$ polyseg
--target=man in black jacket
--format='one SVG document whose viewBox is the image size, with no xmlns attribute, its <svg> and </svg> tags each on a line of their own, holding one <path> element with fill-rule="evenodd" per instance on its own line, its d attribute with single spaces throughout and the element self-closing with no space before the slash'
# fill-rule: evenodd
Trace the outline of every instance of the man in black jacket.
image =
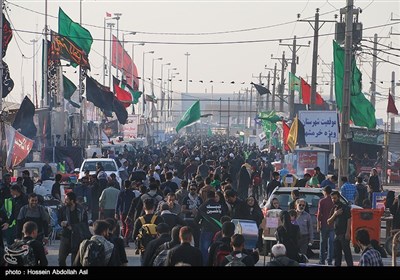
<svg viewBox="0 0 400 280">
<path fill-rule="evenodd" d="M 36 223 L 32 221 L 29 221 L 23 224 L 23 236 L 22 241 L 29 246 L 32 249 L 34 257 L 34 261 L 35 265 L 33 266 L 47 266 L 48 264 L 44 248 L 43 243 L 37 240 L 36 239 L 38 235 L 38 227 Z M 9 255 L 7 251 L 6 252 L 4 256 L 5 261 L 7 262 L 8 258 L 11 262 L 12 261 L 13 257 Z M 18 263 L 18 265 L 34 265 L 25 263 L 23 264 Z M 21 241 L 17 241 L 17 242 L 21 242 Z"/>
<path fill-rule="evenodd" d="M 76 197 L 75 193 L 71 192 L 66 194 L 65 199 L 65 205 L 61 207 L 59 211 L 58 222 L 62 228 L 62 233 L 60 242 L 59 253 L 59 266 L 66 266 L 66 259 L 70 252 L 71 254 L 71 265 L 75 258 L 78 251 L 80 242 L 85 239 L 90 237 L 88 233 L 89 233 L 88 219 L 87 214 L 83 207 L 76 203 Z"/>
<path fill-rule="evenodd" d="M 168 253 L 166 260 L 166 266 L 175 266 L 178 264 L 187 264 L 193 266 L 202 266 L 203 262 L 202 261 L 202 255 L 201 251 L 197 248 L 193 247 L 190 245 L 192 241 L 193 235 L 191 228 L 187 226 L 185 226 L 180 229 L 179 236 L 181 244 L 171 249 Z"/>
<path fill-rule="evenodd" d="M 155 258 L 154 254 L 155 254 L 159 246 L 160 246 L 166 242 L 167 242 L 171 241 L 170 228 L 167 223 L 161 223 L 157 225 L 157 233 L 158 237 L 155 239 L 149 242 L 146 248 L 143 259 L 143 265 L 141 266 L 153 266 L 152 262 Z"/>
</svg>

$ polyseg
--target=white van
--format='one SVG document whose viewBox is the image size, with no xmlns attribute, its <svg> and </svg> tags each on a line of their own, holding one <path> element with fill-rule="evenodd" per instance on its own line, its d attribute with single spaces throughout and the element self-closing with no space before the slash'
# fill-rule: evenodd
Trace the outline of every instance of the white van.
<svg viewBox="0 0 400 280">
<path fill-rule="evenodd" d="M 115 173 L 116 177 L 117 180 L 121 187 L 121 179 L 119 175 L 118 167 L 114 159 L 108 158 L 91 158 L 89 159 L 85 159 L 82 164 L 79 170 L 79 178 L 81 178 L 84 176 L 84 172 L 85 170 L 89 170 L 89 174 L 92 175 L 96 174 L 96 166 L 98 162 L 100 162 L 104 168 L 105 173 L 106 172 L 107 176 L 109 176 L 113 173 Z"/>
</svg>

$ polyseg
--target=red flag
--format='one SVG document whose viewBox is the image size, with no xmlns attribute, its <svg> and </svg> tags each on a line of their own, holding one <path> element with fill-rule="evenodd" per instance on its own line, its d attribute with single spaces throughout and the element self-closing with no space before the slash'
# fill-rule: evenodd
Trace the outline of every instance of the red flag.
<svg viewBox="0 0 400 280">
<path fill-rule="evenodd" d="M 118 100 L 121 101 L 125 108 L 128 108 L 132 103 L 132 96 L 131 94 L 120 87 L 118 85 L 114 84 L 114 91 Z"/>
<path fill-rule="evenodd" d="M 117 39 L 115 36 L 112 36 L 112 58 L 111 60 L 112 66 L 117 67 L 120 69 L 124 70 L 126 78 L 127 84 L 136 90 L 138 89 L 138 78 L 137 80 L 138 75 L 136 67 L 128 53 L 123 49 L 122 45 Z"/>
<path fill-rule="evenodd" d="M 34 141 L 26 137 L 9 125 L 5 125 L 6 136 L 7 146 L 7 161 L 6 163 L 8 168 L 12 168 L 16 166 L 22 162 L 26 158 L 30 152 L 33 146 Z"/>
<path fill-rule="evenodd" d="M 284 149 L 287 151 L 291 150 L 290 149 L 288 145 L 287 146 L 287 141 L 289 134 L 290 128 L 285 121 L 282 121 L 283 135 Z"/>
<path fill-rule="evenodd" d="M 395 102 L 391 94 L 389 93 L 387 109 L 387 113 L 390 113 L 398 115 L 398 111 L 396 107 Z"/>
<path fill-rule="evenodd" d="M 301 90 L 303 102 L 303 104 L 310 104 L 311 96 L 311 87 L 305 80 L 301 78 Z M 316 105 L 322 105 L 324 104 L 324 100 L 323 99 L 319 93 L 316 93 Z"/>
<path fill-rule="evenodd" d="M 106 17 L 111 17 L 113 15 L 110 13 L 106 12 Z"/>
</svg>

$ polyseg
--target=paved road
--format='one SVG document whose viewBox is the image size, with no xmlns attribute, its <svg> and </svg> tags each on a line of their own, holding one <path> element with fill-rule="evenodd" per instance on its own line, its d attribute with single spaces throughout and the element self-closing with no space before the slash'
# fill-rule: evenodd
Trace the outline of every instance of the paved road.
<svg viewBox="0 0 400 280">
<path fill-rule="evenodd" d="M 49 262 L 49 266 L 58 266 L 58 256 L 59 240 L 55 240 L 48 248 L 49 253 L 47 256 Z M 133 247 L 126 248 L 128 259 L 128 266 L 136 266 L 134 267 L 140 266 L 139 256 L 135 255 L 135 251 Z M 312 250 L 316 253 L 314 258 L 310 259 L 309 262 L 310 265 L 314 265 L 318 264 L 318 250 Z M 360 254 L 353 253 L 353 260 L 356 266 L 357 265 L 360 257 Z M 391 266 L 391 258 L 384 258 L 384 266 Z M 260 256 L 260 259 L 256 266 L 264 266 L 264 256 Z M 67 265 L 70 265 L 70 256 L 67 260 Z M 266 258 L 266 262 L 268 262 L 270 258 L 268 255 Z M 346 266 L 344 259 L 341 266 Z M 397 265 L 400 266 L 400 260 L 398 259 Z"/>
</svg>

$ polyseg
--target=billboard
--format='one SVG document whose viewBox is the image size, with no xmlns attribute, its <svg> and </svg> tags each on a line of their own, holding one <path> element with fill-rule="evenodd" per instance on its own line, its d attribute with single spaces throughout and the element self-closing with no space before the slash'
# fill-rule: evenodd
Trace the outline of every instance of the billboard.
<svg viewBox="0 0 400 280">
<path fill-rule="evenodd" d="M 122 129 L 121 131 L 125 139 L 126 138 L 137 138 L 138 136 L 138 131 L 139 115 L 129 115 L 127 121 L 128 122 L 124 125 L 122 125 Z"/>
<path fill-rule="evenodd" d="M 305 138 L 307 145 L 327 145 L 332 144 L 338 141 L 339 136 L 338 125 L 338 116 L 336 111 L 299 111 L 299 119 L 304 125 Z"/>
</svg>

